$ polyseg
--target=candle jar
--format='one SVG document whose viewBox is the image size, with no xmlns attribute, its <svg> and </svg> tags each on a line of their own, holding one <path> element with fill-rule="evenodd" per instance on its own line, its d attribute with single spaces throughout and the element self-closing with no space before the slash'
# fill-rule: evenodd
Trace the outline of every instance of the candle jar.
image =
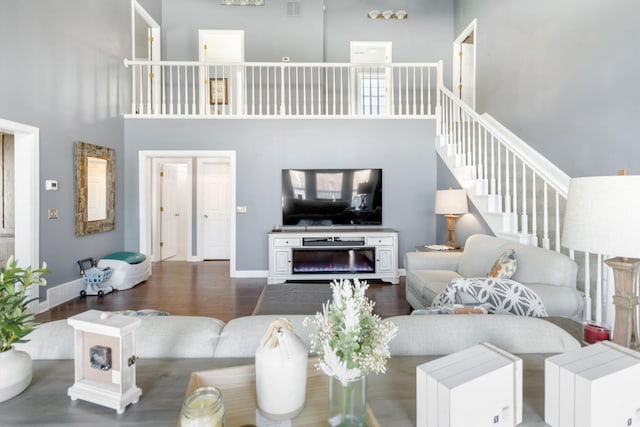
<svg viewBox="0 0 640 427">
<path fill-rule="evenodd" d="M 225 427 L 224 408 L 221 391 L 213 386 L 204 386 L 196 389 L 184 399 L 180 416 L 180 427 Z"/>
<path fill-rule="evenodd" d="M 589 344 L 593 344 L 600 341 L 605 341 L 610 339 L 610 330 L 608 326 L 602 323 L 591 321 L 583 324 L 583 336 L 584 342 Z"/>
</svg>

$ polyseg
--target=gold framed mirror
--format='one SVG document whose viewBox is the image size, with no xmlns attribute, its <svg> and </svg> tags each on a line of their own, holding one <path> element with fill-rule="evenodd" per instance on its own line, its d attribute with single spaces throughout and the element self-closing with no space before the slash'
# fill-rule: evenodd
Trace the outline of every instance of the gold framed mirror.
<svg viewBox="0 0 640 427">
<path fill-rule="evenodd" d="M 89 234 L 109 231 L 115 229 L 115 149 L 95 145 L 79 141 L 75 141 L 75 176 L 76 194 L 75 233 L 77 237 Z"/>
</svg>

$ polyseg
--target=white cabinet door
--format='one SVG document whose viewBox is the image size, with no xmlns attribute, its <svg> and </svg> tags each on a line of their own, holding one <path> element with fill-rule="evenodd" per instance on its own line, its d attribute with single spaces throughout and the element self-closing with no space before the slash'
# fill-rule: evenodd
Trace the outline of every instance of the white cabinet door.
<svg viewBox="0 0 640 427">
<path fill-rule="evenodd" d="M 377 261 L 376 272 L 380 273 L 383 272 L 393 272 L 394 268 L 393 257 L 394 253 L 393 249 L 389 248 L 390 249 L 382 248 L 377 248 Z"/>
<path fill-rule="evenodd" d="M 274 273 L 279 274 L 291 274 L 291 249 L 276 249 L 274 252 Z"/>
</svg>

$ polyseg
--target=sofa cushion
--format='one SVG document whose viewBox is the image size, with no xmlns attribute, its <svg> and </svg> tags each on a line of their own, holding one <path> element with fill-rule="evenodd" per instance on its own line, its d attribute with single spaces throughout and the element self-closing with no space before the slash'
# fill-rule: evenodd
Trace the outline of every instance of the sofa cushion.
<svg viewBox="0 0 640 427">
<path fill-rule="evenodd" d="M 397 336 L 390 342 L 390 354 L 394 356 L 444 355 L 459 351 L 482 342 L 487 342 L 513 354 L 542 353 L 559 353 L 580 348 L 580 343 L 567 332 L 554 324 L 539 318 L 498 314 L 494 315 L 433 315 L 397 316 L 386 319 L 393 322 L 398 328 Z"/>
<path fill-rule="evenodd" d="M 143 358 L 193 358 L 212 357 L 221 332 L 225 324 L 218 319 L 200 316 L 146 316 L 141 318 L 141 325 L 135 330 L 136 348 L 136 356 Z M 43 359 L 74 359 L 74 330 L 65 319 L 41 324 L 26 337 L 31 341 L 16 345 L 17 349 L 28 352 L 34 360 Z"/>
<path fill-rule="evenodd" d="M 453 279 L 461 277 L 455 271 L 449 270 L 414 270 L 406 272 L 406 281 L 407 291 L 418 298 L 421 303 L 426 307 L 431 305 L 435 297 L 444 290 L 448 283 Z"/>
<path fill-rule="evenodd" d="M 514 249 L 509 249 L 501 254 L 490 271 L 488 272 L 487 277 L 503 279 L 508 279 L 512 277 L 515 272 L 517 268 L 517 260 Z"/>
<path fill-rule="evenodd" d="M 451 281 L 442 293 L 434 299 L 434 305 L 442 305 L 458 303 L 490 303 L 490 313 L 499 313 L 538 317 L 547 316 L 545 305 L 537 294 L 526 286 L 510 279 L 480 278 L 458 278 Z"/>
<path fill-rule="evenodd" d="M 508 248 L 504 247 L 505 240 L 493 236 L 476 234 L 471 236 L 466 240 L 464 249 L 457 268 L 457 272 L 463 277 L 483 277 L 490 271 L 498 258 Z"/>
<path fill-rule="evenodd" d="M 563 317 L 575 319 L 580 322 L 584 305 L 583 294 L 577 290 L 567 287 L 563 287 L 545 284 L 535 283 L 528 283 L 527 287 L 537 294 L 544 302 L 546 310 L 550 315 L 558 315 L 560 312 Z"/>
<path fill-rule="evenodd" d="M 140 326 L 136 331 L 136 355 L 141 358 L 193 358 L 212 357 L 225 323 L 218 319 L 201 316 L 152 316 L 141 318 L 142 322 Z"/>
<path fill-rule="evenodd" d="M 317 330 L 311 324 L 307 327 L 303 326 L 304 319 L 312 316 L 302 315 L 287 315 L 283 316 L 275 315 L 257 315 L 237 318 L 229 321 L 223 330 L 214 354 L 216 358 L 227 357 L 231 358 L 238 357 L 254 357 L 257 349 L 263 336 L 272 322 L 282 317 L 286 318 L 291 322 L 295 334 L 299 336 L 305 345 L 309 348 L 309 335 Z"/>
</svg>

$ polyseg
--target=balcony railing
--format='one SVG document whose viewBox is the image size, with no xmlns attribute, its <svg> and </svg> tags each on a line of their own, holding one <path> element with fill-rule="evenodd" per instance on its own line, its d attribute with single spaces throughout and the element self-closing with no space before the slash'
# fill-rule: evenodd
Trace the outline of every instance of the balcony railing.
<svg viewBox="0 0 640 427">
<path fill-rule="evenodd" d="M 132 115 L 226 118 L 333 118 L 338 117 L 435 118 L 438 100 L 437 91 L 438 76 L 442 71 L 442 62 L 430 63 L 359 64 L 343 63 L 235 63 L 231 64 L 176 61 L 125 60 L 125 66 L 132 68 Z"/>
</svg>

